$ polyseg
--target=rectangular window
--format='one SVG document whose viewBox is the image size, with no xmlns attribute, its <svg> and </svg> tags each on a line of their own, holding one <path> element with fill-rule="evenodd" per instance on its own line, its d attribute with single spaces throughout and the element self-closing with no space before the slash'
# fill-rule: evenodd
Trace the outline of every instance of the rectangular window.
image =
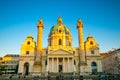
<svg viewBox="0 0 120 80">
<path fill-rule="evenodd" d="M 29 51 L 26 51 L 26 55 L 30 54 L 29 53 Z"/>
<path fill-rule="evenodd" d="M 92 49 L 91 54 L 94 54 L 94 50 L 93 51 Z"/>
</svg>

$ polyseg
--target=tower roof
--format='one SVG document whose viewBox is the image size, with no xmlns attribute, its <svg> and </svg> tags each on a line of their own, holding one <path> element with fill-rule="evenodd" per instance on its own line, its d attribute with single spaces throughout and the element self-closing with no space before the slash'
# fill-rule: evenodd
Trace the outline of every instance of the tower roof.
<svg viewBox="0 0 120 80">
<path fill-rule="evenodd" d="M 31 34 L 26 38 L 32 38 L 33 40 L 32 34 Z"/>
</svg>

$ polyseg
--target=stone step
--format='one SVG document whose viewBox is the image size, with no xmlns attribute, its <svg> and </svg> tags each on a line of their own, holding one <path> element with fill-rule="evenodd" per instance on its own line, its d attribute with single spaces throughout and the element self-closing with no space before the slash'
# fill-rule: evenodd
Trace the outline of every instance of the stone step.
<svg viewBox="0 0 120 80">
<path fill-rule="evenodd" d="M 66 76 L 69 75 L 70 76 L 71 75 L 72 77 L 73 73 L 57 73 L 51 72 L 50 71 L 49 76 L 57 76 L 62 75 Z"/>
</svg>

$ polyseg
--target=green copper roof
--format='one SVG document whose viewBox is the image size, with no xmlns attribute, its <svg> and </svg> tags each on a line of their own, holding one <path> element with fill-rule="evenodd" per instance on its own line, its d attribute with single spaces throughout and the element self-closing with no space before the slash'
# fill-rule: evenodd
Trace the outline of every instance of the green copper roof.
<svg viewBox="0 0 120 80">
<path fill-rule="evenodd" d="M 50 31 L 50 35 L 53 34 L 58 31 L 59 25 L 60 24 L 57 24 L 53 26 L 52 27 Z M 71 36 L 70 30 L 66 25 L 62 24 L 61 24 L 63 27 L 63 32 L 66 34 L 70 34 Z"/>
<path fill-rule="evenodd" d="M 56 33 L 62 33 L 60 32 L 67 34 L 69 34 L 71 36 L 70 30 L 67 26 L 63 24 L 62 19 L 61 17 L 58 17 L 57 22 L 58 23 L 53 26 L 52 27 L 50 31 L 50 32 L 49 36 Z"/>
</svg>

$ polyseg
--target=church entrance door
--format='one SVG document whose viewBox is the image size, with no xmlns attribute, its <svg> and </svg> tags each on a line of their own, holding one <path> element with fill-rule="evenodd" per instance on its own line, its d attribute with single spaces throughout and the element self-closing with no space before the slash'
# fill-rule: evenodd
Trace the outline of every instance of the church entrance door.
<svg viewBox="0 0 120 80">
<path fill-rule="evenodd" d="M 29 63 L 25 63 L 24 66 L 24 75 L 28 75 L 29 73 Z"/>
<path fill-rule="evenodd" d="M 59 72 L 62 72 L 63 70 L 63 69 L 62 65 L 59 65 Z"/>
<path fill-rule="evenodd" d="M 59 58 L 59 63 L 58 68 L 59 72 L 63 72 L 63 58 Z"/>
</svg>

